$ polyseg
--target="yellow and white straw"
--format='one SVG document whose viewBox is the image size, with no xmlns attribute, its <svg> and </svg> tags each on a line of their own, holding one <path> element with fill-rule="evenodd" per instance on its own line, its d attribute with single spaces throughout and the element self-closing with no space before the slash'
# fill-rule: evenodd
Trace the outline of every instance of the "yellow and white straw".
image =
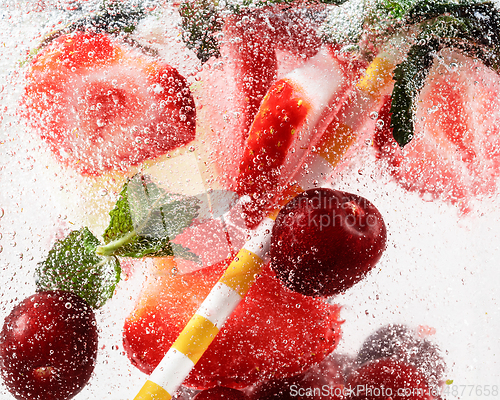
<svg viewBox="0 0 500 400">
<path fill-rule="evenodd" d="M 266 217 L 254 231 L 251 238 L 240 251 L 195 314 L 188 323 L 170 349 L 139 392 L 134 400 L 169 400 L 177 390 L 214 339 L 226 320 L 245 296 L 263 267 L 269 249 L 272 227 L 276 216 L 282 205 L 277 204 L 276 210 Z M 364 122 L 363 114 L 368 112 L 376 105 L 392 78 L 391 72 L 394 66 L 391 58 L 382 54 L 373 61 L 358 84 L 355 96 L 348 103 L 341 116 L 342 120 L 335 119 L 326 130 L 315 149 L 305 158 L 311 173 L 305 173 L 302 169 L 298 171 L 296 183 L 288 188 L 285 201 L 309 188 L 314 187 L 314 181 L 324 181 L 342 158 L 356 138 L 356 131 Z"/>
</svg>

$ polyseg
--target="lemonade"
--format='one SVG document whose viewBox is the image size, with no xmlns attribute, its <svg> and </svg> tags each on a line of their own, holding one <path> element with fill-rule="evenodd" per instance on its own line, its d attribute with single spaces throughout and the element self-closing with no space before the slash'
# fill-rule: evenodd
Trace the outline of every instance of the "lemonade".
<svg viewBox="0 0 500 400">
<path fill-rule="evenodd" d="M 218 33 L 223 43 L 220 59 L 212 55 L 203 64 L 181 39 L 180 20 L 173 5 L 158 5 L 139 25 L 132 37 L 142 46 L 157 49 L 159 59 L 177 70 L 187 83 L 196 108 L 196 139 L 138 159 L 129 156 L 117 169 L 108 164 L 99 174 L 89 173 L 53 154 L 45 141 L 23 115 L 27 65 L 19 65 L 39 43 L 42 36 L 83 13 L 96 11 L 94 1 L 82 2 L 83 10 L 70 10 L 79 2 L 41 2 L 35 7 L 31 3 L 5 1 L 1 9 L 2 66 L 0 79 L 1 117 L 1 149 L 0 258 L 3 267 L 0 315 L 2 322 L 16 304 L 37 291 L 35 272 L 56 241 L 85 226 L 99 239 L 105 236 L 112 210 L 126 181 L 140 171 L 167 192 L 199 199 L 204 214 L 173 241 L 197 254 L 196 260 L 176 249 L 177 262 L 165 257 L 120 258 L 122 277 L 103 306 L 95 310 L 100 344 L 91 381 L 74 398 L 133 399 L 154 368 L 146 362 L 140 369 L 126 339 L 134 318 L 139 318 L 143 309 L 152 309 L 166 299 L 181 306 L 183 326 L 189 317 L 184 309 L 195 310 L 217 280 L 210 274 L 243 246 L 249 235 L 237 198 L 240 160 L 245 156 L 245 137 L 252 134 L 253 116 L 264 113 L 259 107 L 270 85 L 283 79 L 293 83 L 296 67 L 309 68 L 307 63 L 327 47 L 315 33 L 325 7 L 287 13 L 276 9 L 264 18 L 257 12 L 241 19 L 228 15 L 229 27 Z M 233 363 L 222 383 L 244 389 L 262 378 L 296 376 L 327 355 L 314 353 L 308 343 L 318 341 L 327 327 L 333 327 L 332 342 L 318 344 L 316 351 L 334 352 L 328 361 L 348 376 L 364 340 L 376 330 L 389 324 L 403 324 L 414 329 L 414 336 L 434 344 L 447 366 L 437 387 L 446 399 L 498 396 L 500 372 L 497 362 L 499 320 L 496 260 L 500 260 L 497 185 L 499 119 L 495 93 L 500 81 L 495 73 L 478 61 L 453 51 L 438 49 L 416 112 L 415 135 L 399 156 L 391 151 L 397 147 L 387 140 L 387 99 L 393 84 L 359 115 L 355 142 L 333 172 L 319 185 L 361 195 L 377 206 L 387 226 L 387 247 L 376 267 L 360 282 L 320 306 L 320 298 L 301 298 L 277 288 L 278 280 L 254 289 L 266 310 L 253 303 L 264 353 L 259 356 L 265 368 L 257 372 L 251 367 L 235 385 L 234 369 L 240 368 L 236 356 L 254 345 L 251 339 L 242 346 L 226 337 Z M 329 78 L 324 69 L 333 68 L 329 76 L 344 82 L 332 88 L 332 100 L 310 99 L 315 108 L 328 105 L 341 121 L 344 103 L 360 98 L 350 94 L 369 63 L 337 52 L 333 67 L 326 62 L 312 70 L 310 79 L 321 91 L 328 88 L 316 81 Z M 304 176 L 314 174 L 315 165 L 299 166 L 313 141 L 335 120 L 332 114 L 326 122 L 317 117 L 313 125 L 298 124 L 296 134 L 302 136 L 290 145 L 295 155 L 268 176 L 282 179 L 266 187 L 266 194 L 286 182 L 292 172 L 305 171 Z M 241 316 L 227 324 L 243 335 L 253 327 Z M 290 366 L 285 362 L 296 350 L 315 354 Z M 264 297 L 269 286 L 288 298 L 280 303 Z M 319 382 L 287 382 L 294 394 Z M 189 386 L 214 385 L 214 381 L 203 376 L 203 369 Z M 223 351 L 217 355 L 215 371 L 227 371 Z M 331 389 L 349 380 L 337 378 L 320 382 Z M 157 345 L 165 353 L 176 334 L 166 344 L 146 346 L 145 350 L 154 353 Z M 250 44 L 255 39 L 254 54 L 242 47 L 241 36 Z M 0 387 L 2 399 L 14 398 L 4 385 Z M 261 63 L 245 65 L 245 57 L 257 57 Z M 301 304 L 301 312 L 279 310 Z M 267 213 L 277 194 L 264 202 Z M 294 327 L 294 337 L 278 331 Z M 132 334 L 142 344 L 145 331 Z M 269 337 L 265 337 L 265 320 L 269 316 Z M 133 149 L 149 144 L 126 142 Z M 267 29 L 282 40 L 269 40 Z M 264 270 L 262 279 L 271 279 L 269 270 Z M 186 399 L 195 393 L 183 388 Z M 162 81 L 152 85 L 161 93 Z M 262 79 L 253 85 L 251 80 L 260 75 Z M 454 151 L 458 136 L 460 152 Z M 150 111 L 141 110 L 148 119 Z"/>
</svg>

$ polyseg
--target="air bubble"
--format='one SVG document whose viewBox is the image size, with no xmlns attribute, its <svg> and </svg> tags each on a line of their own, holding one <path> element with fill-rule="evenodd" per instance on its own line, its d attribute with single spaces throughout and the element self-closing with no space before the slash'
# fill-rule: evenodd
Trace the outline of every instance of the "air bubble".
<svg viewBox="0 0 500 400">
<path fill-rule="evenodd" d="M 65 308 L 70 309 L 72 308 L 72 304 L 69 302 L 68 301 L 65 305 Z"/>
<path fill-rule="evenodd" d="M 372 120 L 376 120 L 378 117 L 378 112 L 372 111 L 374 112 L 369 113 L 371 114 L 369 115 Z"/>
<path fill-rule="evenodd" d="M 378 121 L 377 119 L 376 125 L 378 128 L 382 128 L 384 125 L 384 121 L 380 119 Z"/>
</svg>

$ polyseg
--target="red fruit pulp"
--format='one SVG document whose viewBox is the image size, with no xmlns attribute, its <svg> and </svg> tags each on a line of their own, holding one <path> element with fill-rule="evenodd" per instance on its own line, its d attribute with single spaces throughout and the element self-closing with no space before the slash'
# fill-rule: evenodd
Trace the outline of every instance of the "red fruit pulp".
<svg viewBox="0 0 500 400">
<path fill-rule="evenodd" d="M 244 393 L 238 390 L 230 388 L 218 386 L 213 388 L 204 390 L 196 395 L 192 400 L 215 400 L 219 399 L 224 400 L 249 400 L 249 397 Z"/>
<path fill-rule="evenodd" d="M 176 147 L 184 145 L 194 139 L 196 114 L 194 101 L 185 79 L 173 68 L 166 64 L 142 54 L 139 50 L 131 48 L 105 34 L 90 34 L 77 32 L 60 36 L 41 50 L 31 63 L 27 72 L 27 82 L 21 103 L 23 115 L 48 145 L 58 160 L 83 174 L 98 175 L 113 169 L 122 170 L 150 158 L 154 158 Z"/>
<path fill-rule="evenodd" d="M 224 39 L 221 49 L 222 59 L 209 62 L 211 68 L 203 77 L 204 104 L 200 112 L 205 118 L 203 130 L 208 131 L 208 139 L 213 150 L 211 157 L 215 162 L 220 181 L 226 188 L 235 189 L 238 172 L 249 131 L 263 99 L 268 90 L 278 77 L 280 66 L 285 64 L 292 69 L 317 52 L 320 47 L 321 42 L 314 28 L 314 18 L 305 11 L 282 10 L 278 7 L 271 7 L 243 13 L 237 16 L 232 16 L 226 20 L 224 28 Z M 294 62 L 289 62 L 286 55 L 291 54 Z"/>
<path fill-rule="evenodd" d="M 0 369 L 6 386 L 16 398 L 26 400 L 69 399 L 78 393 L 88 382 L 93 371 L 97 354 L 98 334 L 94 313 L 84 300 L 72 293 L 61 291 L 47 291 L 30 296 L 15 307 L 6 319 L 0 337 Z"/>
<path fill-rule="evenodd" d="M 390 98 L 387 99 L 379 114 L 384 124 L 376 133 L 375 142 L 379 157 L 385 162 L 390 172 L 405 189 L 416 192 L 428 200 L 440 199 L 458 206 L 462 214 L 470 211 L 473 200 L 495 193 L 500 172 L 500 98 L 496 95 L 500 90 L 500 80 L 497 74 L 484 66 L 457 54 L 444 54 L 453 60 L 454 66 L 442 65 L 433 68 L 419 98 L 415 121 L 415 137 L 402 149 L 398 146 L 392 136 L 390 125 Z"/>
<path fill-rule="evenodd" d="M 272 86 L 265 98 L 252 125 L 251 133 L 247 140 L 239 171 L 237 191 L 239 195 L 259 193 L 265 193 L 273 189 L 276 185 L 276 176 L 280 174 L 286 156 L 295 134 L 307 117 L 310 107 L 307 101 L 303 99 L 302 93 L 297 91 L 293 84 L 284 78 Z"/>
<path fill-rule="evenodd" d="M 244 299 L 230 317 L 184 383 L 195 388 L 207 388 L 217 385 L 239 388 L 245 387 L 258 381 L 272 377 L 280 378 L 302 372 L 311 365 L 320 361 L 336 347 L 340 336 L 339 307 L 289 291 L 277 280 L 270 268 L 265 268 Z M 125 320 L 124 333 L 124 347 L 133 364 L 147 374 L 152 372 L 227 267 L 229 260 L 185 275 L 172 275 L 170 271 L 175 263 L 166 263 L 164 271 L 157 271 L 156 276 L 143 293 L 135 311 Z"/>
</svg>

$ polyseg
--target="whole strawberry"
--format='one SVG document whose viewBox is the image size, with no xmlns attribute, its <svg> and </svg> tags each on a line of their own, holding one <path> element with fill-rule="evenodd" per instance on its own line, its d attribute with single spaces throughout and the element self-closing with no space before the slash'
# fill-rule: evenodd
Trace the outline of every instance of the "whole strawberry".
<svg viewBox="0 0 500 400">
<path fill-rule="evenodd" d="M 77 30 L 72 33 L 62 34 L 41 50 L 30 64 L 22 104 L 22 112 L 31 125 L 48 145 L 58 160 L 85 175 L 98 175 L 109 170 L 124 170 L 147 159 L 156 157 L 176 147 L 184 145 L 194 139 L 196 114 L 194 101 L 186 80 L 172 67 L 151 57 L 104 32 L 88 33 Z"/>
</svg>

